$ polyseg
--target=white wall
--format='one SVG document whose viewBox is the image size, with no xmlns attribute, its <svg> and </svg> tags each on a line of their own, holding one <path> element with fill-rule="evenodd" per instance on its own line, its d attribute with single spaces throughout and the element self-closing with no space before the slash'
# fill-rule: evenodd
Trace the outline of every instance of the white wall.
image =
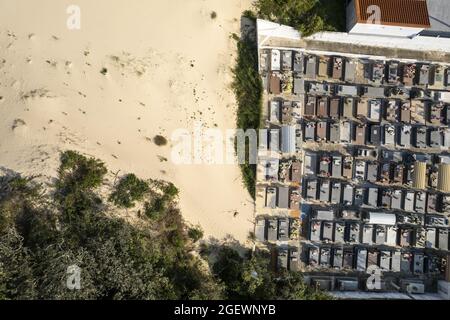
<svg viewBox="0 0 450 320">
<path fill-rule="evenodd" d="M 416 28 L 406 27 L 392 26 L 373 24 L 360 23 L 356 23 L 349 31 L 349 33 L 354 34 L 362 34 L 386 36 L 401 37 L 412 37 L 416 35 L 421 32 L 424 28 Z"/>
</svg>

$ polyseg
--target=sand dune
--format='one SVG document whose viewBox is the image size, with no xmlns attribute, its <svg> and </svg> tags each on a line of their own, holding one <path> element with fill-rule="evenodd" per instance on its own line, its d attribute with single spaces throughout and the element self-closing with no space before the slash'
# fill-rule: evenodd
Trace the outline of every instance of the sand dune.
<svg viewBox="0 0 450 320">
<path fill-rule="evenodd" d="M 169 137 L 176 128 L 192 129 L 195 124 L 223 129 L 234 128 L 236 104 L 229 86 L 232 79 L 230 70 L 235 58 L 235 44 L 229 35 L 239 32 L 240 13 L 250 6 L 250 1 L 228 0 L 175 0 L 167 1 L 145 0 L 121 1 L 117 0 L 75 1 L 81 10 L 81 30 L 69 30 L 66 25 L 68 15 L 65 9 L 74 2 L 62 0 L 0 0 L 0 165 L 27 174 L 41 174 L 54 177 L 59 150 L 73 149 L 101 158 L 114 171 L 133 172 L 144 177 L 162 178 L 173 182 L 181 189 L 180 206 L 187 220 L 203 227 L 207 236 L 221 238 L 229 234 L 244 242 L 252 225 L 253 204 L 242 184 L 238 167 L 234 165 L 173 165 L 170 160 L 170 145 L 158 147 L 151 140 L 156 134 Z M 211 11 L 218 13 L 216 19 L 211 18 Z"/>
</svg>

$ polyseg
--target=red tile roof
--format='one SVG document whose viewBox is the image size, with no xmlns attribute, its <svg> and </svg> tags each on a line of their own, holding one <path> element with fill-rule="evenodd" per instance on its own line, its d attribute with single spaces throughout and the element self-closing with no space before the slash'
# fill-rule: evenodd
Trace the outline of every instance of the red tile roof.
<svg viewBox="0 0 450 320">
<path fill-rule="evenodd" d="M 368 13 L 368 7 L 374 5 L 379 7 L 381 11 L 381 24 L 386 25 L 409 27 L 429 28 L 431 27 L 426 0 L 355 0 L 355 8 L 358 23 L 366 23 L 373 13 L 370 9 Z"/>
</svg>

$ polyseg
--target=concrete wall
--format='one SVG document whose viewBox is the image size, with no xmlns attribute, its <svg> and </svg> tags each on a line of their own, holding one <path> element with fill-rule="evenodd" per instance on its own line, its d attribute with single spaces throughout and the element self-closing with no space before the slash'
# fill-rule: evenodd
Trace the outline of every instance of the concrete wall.
<svg viewBox="0 0 450 320">
<path fill-rule="evenodd" d="M 406 27 L 392 26 L 373 24 L 360 23 L 356 23 L 349 31 L 350 34 L 361 34 L 385 36 L 398 37 L 406 38 L 407 37 L 411 37 L 415 36 L 423 30 L 423 28 L 416 28 Z"/>
</svg>

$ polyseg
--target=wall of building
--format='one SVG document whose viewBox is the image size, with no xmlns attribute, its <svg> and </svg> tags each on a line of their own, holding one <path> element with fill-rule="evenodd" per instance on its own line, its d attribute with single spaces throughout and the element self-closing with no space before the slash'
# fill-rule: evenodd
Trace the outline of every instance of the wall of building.
<svg viewBox="0 0 450 320">
<path fill-rule="evenodd" d="M 423 31 L 423 28 L 416 28 L 406 27 L 392 26 L 373 24 L 360 23 L 356 23 L 349 31 L 350 34 L 362 34 L 383 36 L 383 35 L 387 36 L 396 37 L 412 37 Z"/>
</svg>

